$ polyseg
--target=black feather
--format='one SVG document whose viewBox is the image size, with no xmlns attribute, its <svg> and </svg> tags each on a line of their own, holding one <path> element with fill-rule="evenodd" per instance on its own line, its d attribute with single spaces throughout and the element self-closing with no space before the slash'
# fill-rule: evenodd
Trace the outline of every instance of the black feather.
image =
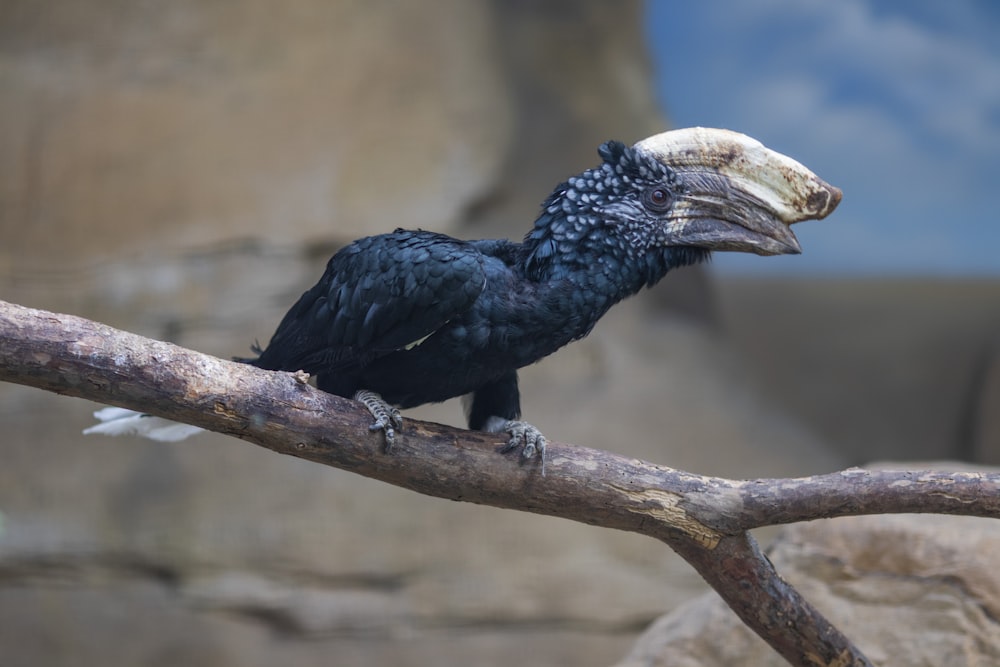
<svg viewBox="0 0 1000 667">
<path fill-rule="evenodd" d="M 252 363 L 267 370 L 305 370 L 318 377 L 319 388 L 348 397 L 363 388 L 379 393 L 387 402 L 405 408 L 471 393 L 470 427 L 481 429 L 490 417 L 516 419 L 520 414 L 516 371 L 585 336 L 613 304 L 662 278 L 671 268 L 704 260 L 709 252 L 693 248 L 657 245 L 642 206 L 642 191 L 652 183 L 680 188 L 676 176 L 664 165 L 644 157 L 619 142 L 607 142 L 598 150 L 604 163 L 560 184 L 547 199 L 535 224 L 522 243 L 500 240 L 463 241 L 432 232 L 400 230 L 355 241 L 332 256 L 321 279 L 286 314 L 268 345 Z"/>
</svg>

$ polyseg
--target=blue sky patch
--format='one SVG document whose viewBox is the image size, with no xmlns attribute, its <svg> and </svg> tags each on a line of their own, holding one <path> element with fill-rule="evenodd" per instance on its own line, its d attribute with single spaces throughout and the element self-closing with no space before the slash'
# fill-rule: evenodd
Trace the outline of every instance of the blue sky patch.
<svg viewBox="0 0 1000 667">
<path fill-rule="evenodd" d="M 723 272 L 901 275 L 1000 275 L 1000 37 L 1000 4 L 989 0 L 911 1 L 822 0 L 709 0 L 697 3 L 650 0 L 647 7 L 647 29 L 662 106 L 674 127 L 701 125 L 740 130 L 795 158 L 844 191 L 844 202 L 832 218 L 795 227 L 804 249 L 803 256 L 765 258 L 717 253 L 714 265 Z"/>
</svg>

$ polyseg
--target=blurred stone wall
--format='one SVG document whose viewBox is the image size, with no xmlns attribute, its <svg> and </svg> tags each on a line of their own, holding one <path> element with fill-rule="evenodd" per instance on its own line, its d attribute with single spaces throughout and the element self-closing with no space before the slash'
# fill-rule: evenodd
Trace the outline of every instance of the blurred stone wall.
<svg viewBox="0 0 1000 667">
<path fill-rule="evenodd" d="M 315 277 L 332 248 L 358 236 L 402 226 L 460 233 L 519 237 L 528 229 L 542 199 L 557 182 L 596 162 L 596 145 L 610 137 L 631 141 L 666 128 L 651 93 L 650 72 L 641 37 L 639 2 L 610 7 L 594 2 L 435 2 L 430 8 L 390 2 L 294 3 L 281 7 L 253 0 L 238 5 L 221 2 L 48 4 L 9 2 L 0 24 L 0 81 L 6 96 L 0 111 L 0 282 L 6 298 L 82 314 L 217 353 L 233 354 L 233 331 L 269 332 L 276 311 Z"/>
<path fill-rule="evenodd" d="M 245 353 L 254 338 L 265 340 L 288 305 L 315 280 L 332 249 L 356 236 L 406 225 L 475 236 L 522 236 L 553 185 L 597 161 L 595 148 L 609 137 L 632 141 L 666 128 L 653 100 L 638 3 L 448 1 L 418 4 L 387 2 L 112 2 L 6 3 L 0 23 L 0 299 L 76 314 L 222 356 Z M 645 623 L 702 589 L 694 573 L 654 541 L 561 521 L 427 498 L 209 434 L 177 445 L 80 436 L 96 405 L 0 384 L 0 651 L 4 665 L 495 664 L 609 664 L 619 657 Z M 715 335 L 694 324 L 647 318 L 641 307 L 623 306 L 615 320 L 550 363 L 526 369 L 523 382 L 528 416 L 551 436 L 696 468 L 723 460 L 722 472 L 805 472 L 809 467 L 751 445 L 733 455 L 731 444 L 755 433 L 758 442 L 813 452 L 816 470 L 837 464 L 809 435 L 754 399 Z M 688 271 L 681 301 L 705 304 L 705 283 Z M 461 424 L 458 405 L 415 411 L 418 416 Z"/>
<path fill-rule="evenodd" d="M 111 2 L 52 5 L 24 2 L 9 6 L 2 24 L 5 102 L 0 120 L 2 148 L 4 260 L 14 270 L 40 258 L 77 267 L 139 249 L 177 250 L 246 238 L 286 243 L 354 237 L 384 227 L 387 222 L 441 228 L 455 225 L 462 208 L 492 185 L 510 142 L 515 110 L 507 74 L 499 61 L 494 11 L 484 2 L 438 2 L 433 12 L 413 4 L 357 1 L 272 3 L 252 2 Z"/>
<path fill-rule="evenodd" d="M 351 238 L 400 226 L 432 229 L 469 237 L 522 236 L 553 185 L 597 161 L 595 148 L 610 137 L 630 142 L 666 128 L 654 99 L 639 2 L 439 0 L 433 3 L 206 1 L 41 3 L 13 0 L 0 15 L 0 298 L 86 317 L 224 357 L 245 353 L 254 338 L 266 340 L 289 304 L 318 277 L 330 252 Z M 0 664 L 23 665 L 512 664 L 610 665 L 649 622 L 703 590 L 695 573 L 653 540 L 542 517 L 432 499 L 209 434 L 178 444 L 81 437 L 95 405 L 0 383 Z M 822 356 L 838 373 L 817 375 L 809 364 L 831 348 L 815 329 L 831 337 L 856 330 L 807 325 L 829 305 L 807 284 L 790 310 L 776 288 L 754 291 L 742 282 L 723 292 L 721 319 L 702 271 L 672 273 L 655 292 L 618 306 L 587 338 L 521 374 L 526 417 L 555 439 L 603 448 L 699 472 L 739 477 L 792 475 L 833 470 L 859 455 L 862 445 L 836 453 L 787 411 L 789 393 L 802 398 L 820 428 L 831 420 L 879 436 L 888 411 L 842 400 L 857 390 L 850 365 Z M 461 410 L 454 402 L 410 412 L 414 416 L 461 425 Z M 886 389 L 899 413 L 918 410 L 900 390 L 913 376 L 900 373 Z M 990 441 L 993 391 L 976 410 Z M 843 354 L 883 355 L 860 339 Z M 897 367 L 926 369 L 909 355 Z"/>
</svg>

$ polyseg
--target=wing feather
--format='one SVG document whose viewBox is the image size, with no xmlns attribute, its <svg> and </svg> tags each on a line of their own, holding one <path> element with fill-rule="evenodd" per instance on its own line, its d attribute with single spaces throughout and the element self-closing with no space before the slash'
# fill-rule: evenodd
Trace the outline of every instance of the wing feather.
<svg viewBox="0 0 1000 667">
<path fill-rule="evenodd" d="M 427 338 L 449 321 L 467 310 L 479 296 L 485 284 L 483 256 L 474 244 L 431 232 L 415 231 L 398 231 L 393 233 L 359 239 L 332 257 L 321 280 L 303 295 L 284 317 L 267 348 L 255 363 L 261 367 L 282 370 L 328 371 L 364 364 L 373 359 L 403 349 Z"/>
</svg>

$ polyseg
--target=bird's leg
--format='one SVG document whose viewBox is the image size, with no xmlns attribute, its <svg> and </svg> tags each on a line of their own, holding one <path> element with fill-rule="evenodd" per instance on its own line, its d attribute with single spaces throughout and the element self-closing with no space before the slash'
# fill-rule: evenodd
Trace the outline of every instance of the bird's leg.
<svg viewBox="0 0 1000 667">
<path fill-rule="evenodd" d="M 518 420 L 520 413 L 519 394 L 516 371 L 511 371 L 495 381 L 480 387 L 471 395 L 471 400 L 466 403 L 467 415 L 470 428 L 494 433 L 507 432 L 511 438 L 501 450 L 504 454 L 521 446 L 521 459 L 528 460 L 539 454 L 542 476 L 545 472 L 546 440 L 539 429 L 526 422 Z"/>
<path fill-rule="evenodd" d="M 385 402 L 377 392 L 361 389 L 354 394 L 353 399 L 363 404 L 376 420 L 368 428 L 373 431 L 382 430 L 385 436 L 385 452 L 390 452 L 393 446 L 395 433 L 394 428 L 401 428 L 403 421 L 399 410 Z"/>
</svg>

